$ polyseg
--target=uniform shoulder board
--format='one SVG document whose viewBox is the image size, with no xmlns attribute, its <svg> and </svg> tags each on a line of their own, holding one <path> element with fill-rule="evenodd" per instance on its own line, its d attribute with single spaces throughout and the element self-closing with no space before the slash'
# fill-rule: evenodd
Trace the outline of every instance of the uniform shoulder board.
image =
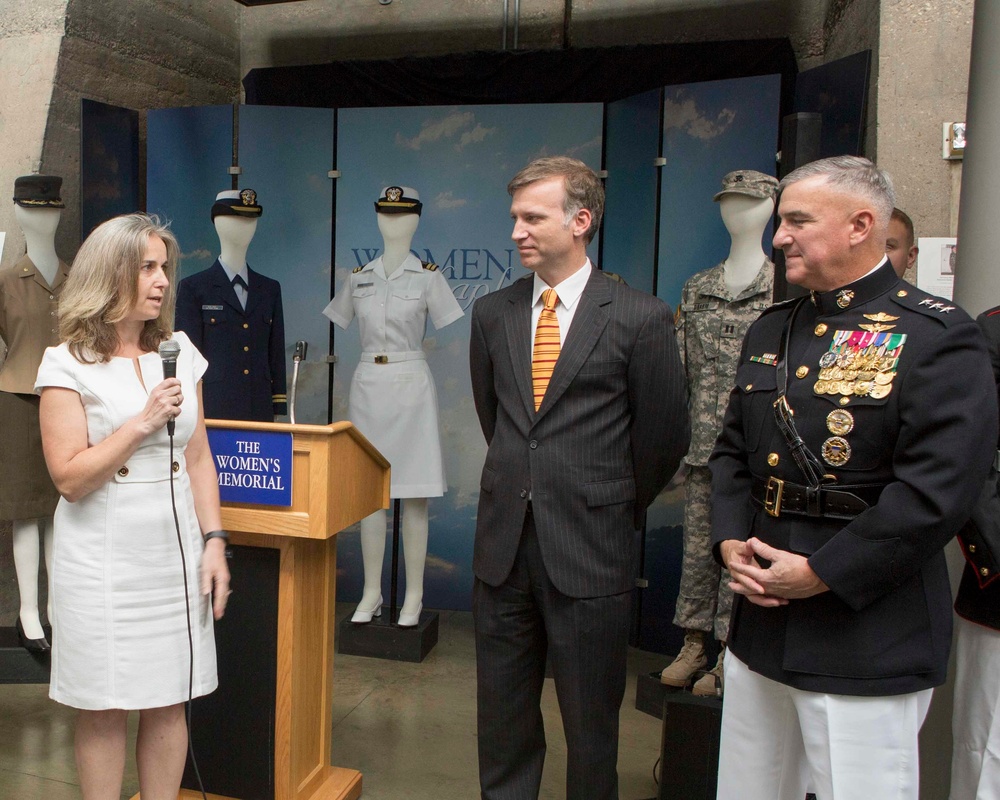
<svg viewBox="0 0 1000 800">
<path fill-rule="evenodd" d="M 965 311 L 952 301 L 934 295 L 901 281 L 888 295 L 893 302 L 907 309 L 938 320 L 946 327 L 963 322 L 968 322 L 970 318 Z"/>
<path fill-rule="evenodd" d="M 352 274 L 355 274 L 361 272 L 364 268 L 364 266 L 360 266 L 352 270 Z"/>
<path fill-rule="evenodd" d="M 431 262 L 421 261 L 421 264 L 424 270 L 427 270 L 432 272 L 438 270 L 438 265 Z"/>
</svg>

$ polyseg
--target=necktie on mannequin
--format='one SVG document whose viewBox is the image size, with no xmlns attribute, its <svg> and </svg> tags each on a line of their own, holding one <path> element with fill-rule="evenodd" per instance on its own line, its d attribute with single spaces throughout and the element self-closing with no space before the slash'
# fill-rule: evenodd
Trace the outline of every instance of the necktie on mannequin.
<svg viewBox="0 0 1000 800">
<path fill-rule="evenodd" d="M 532 379 L 535 410 L 539 410 L 560 353 L 561 346 L 559 324 L 555 309 L 558 299 L 555 289 L 547 289 L 542 293 L 543 307 L 539 317 L 535 333 L 532 361 Z"/>
<path fill-rule="evenodd" d="M 245 311 L 248 293 L 248 288 L 247 284 L 240 274 L 236 274 L 232 280 L 232 284 L 238 299 Z"/>
</svg>

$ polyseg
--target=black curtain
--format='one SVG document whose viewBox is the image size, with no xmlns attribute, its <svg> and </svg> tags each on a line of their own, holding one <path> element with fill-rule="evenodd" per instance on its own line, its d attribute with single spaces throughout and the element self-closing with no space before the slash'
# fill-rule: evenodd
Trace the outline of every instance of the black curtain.
<svg viewBox="0 0 1000 800">
<path fill-rule="evenodd" d="M 668 85 L 778 73 L 782 75 L 782 110 L 790 108 L 797 68 L 793 51 L 787 39 L 756 40 L 537 51 L 505 51 L 472 53 L 434 57 L 355 61 L 306 66 L 252 69 L 243 80 L 247 104 L 333 108 L 441 105 L 474 105 L 513 103 L 610 102 Z"/>
</svg>

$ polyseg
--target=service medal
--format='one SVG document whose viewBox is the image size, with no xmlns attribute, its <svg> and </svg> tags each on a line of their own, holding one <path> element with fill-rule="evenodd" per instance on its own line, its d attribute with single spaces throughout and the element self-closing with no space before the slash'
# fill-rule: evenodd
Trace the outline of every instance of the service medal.
<svg viewBox="0 0 1000 800">
<path fill-rule="evenodd" d="M 895 373 L 893 372 L 879 372 L 874 377 L 874 382 L 879 385 L 888 385 L 892 383 Z"/>
<path fill-rule="evenodd" d="M 842 466 L 848 462 L 851 456 L 851 447 L 847 440 L 840 436 L 833 436 L 824 441 L 822 445 L 821 452 L 823 459 L 832 466 L 838 467 Z"/>
<path fill-rule="evenodd" d="M 827 414 L 826 423 L 829 432 L 838 436 L 844 436 L 852 431 L 854 424 L 854 419 L 851 413 L 845 410 L 840 409 L 836 409 Z"/>
<path fill-rule="evenodd" d="M 871 389 L 870 396 L 875 399 L 882 399 L 888 396 L 892 389 L 892 384 L 877 384 Z"/>
<path fill-rule="evenodd" d="M 829 384 L 829 380 L 820 379 L 815 382 L 813 390 L 815 394 L 819 395 L 823 395 L 827 393 L 827 389 Z"/>
<path fill-rule="evenodd" d="M 867 396 L 875 385 L 872 381 L 859 381 L 854 384 L 854 389 L 853 393 L 857 396 Z"/>
<path fill-rule="evenodd" d="M 832 351 L 827 351 L 820 357 L 819 362 L 820 367 L 825 368 L 831 367 L 837 363 L 837 354 Z"/>
</svg>

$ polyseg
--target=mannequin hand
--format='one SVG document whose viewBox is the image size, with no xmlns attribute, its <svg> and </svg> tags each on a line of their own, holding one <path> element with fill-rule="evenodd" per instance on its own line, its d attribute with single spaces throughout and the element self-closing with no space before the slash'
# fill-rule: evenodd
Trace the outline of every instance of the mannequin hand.
<svg viewBox="0 0 1000 800">
<path fill-rule="evenodd" d="M 183 398 L 180 381 L 175 378 L 170 378 L 161 382 L 150 392 L 146 405 L 136 420 L 145 431 L 147 435 L 164 427 L 169 420 L 174 419 L 180 415 Z"/>
<path fill-rule="evenodd" d="M 230 594 L 230 576 L 225 555 L 225 541 L 220 538 L 209 539 L 206 544 L 202 557 L 200 569 L 200 585 L 202 595 L 212 596 L 214 619 L 218 620 L 223 617 Z"/>
</svg>

